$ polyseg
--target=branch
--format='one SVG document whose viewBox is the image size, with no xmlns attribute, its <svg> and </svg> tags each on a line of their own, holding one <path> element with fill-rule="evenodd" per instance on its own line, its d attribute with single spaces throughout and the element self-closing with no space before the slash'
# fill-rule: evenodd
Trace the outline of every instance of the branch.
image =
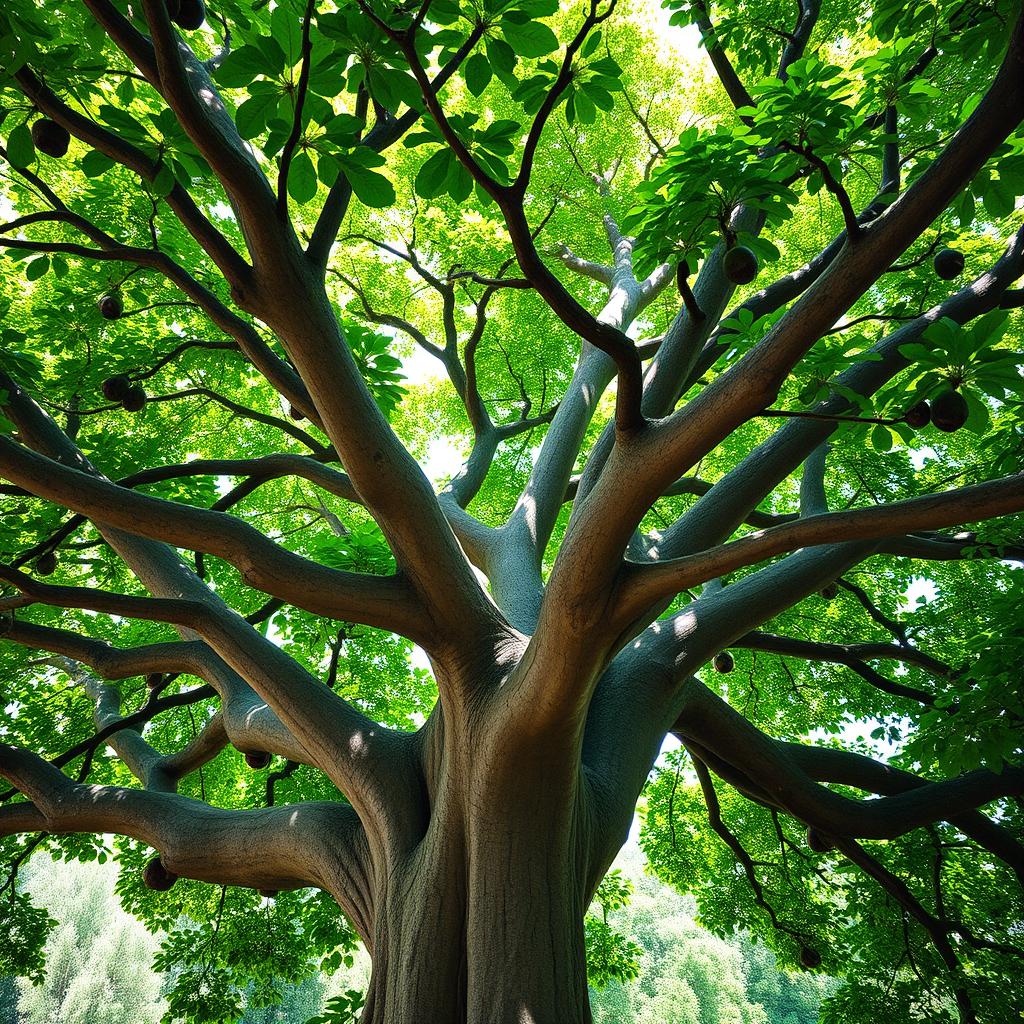
<svg viewBox="0 0 1024 1024">
<path fill-rule="evenodd" d="M 225 514 L 191 507 L 127 490 L 91 474 L 72 469 L 21 447 L 7 438 L 0 438 L 0 474 L 36 494 L 99 521 L 144 537 L 219 556 L 237 567 L 248 584 L 314 613 L 399 631 L 410 628 L 419 638 L 427 634 L 427 626 L 405 581 L 399 577 L 374 577 L 327 568 L 284 549 L 247 524 Z"/>
<path fill-rule="evenodd" d="M 825 661 L 843 664 L 854 671 L 872 686 L 886 693 L 912 700 L 927 706 L 934 705 L 935 696 L 928 692 L 887 679 L 868 665 L 863 658 L 870 657 L 882 658 L 887 657 L 903 661 L 915 661 L 914 653 L 903 648 L 882 644 L 836 644 L 802 640 L 754 631 L 730 643 L 731 647 L 765 651 L 815 661 Z"/>
<path fill-rule="evenodd" d="M 0 746 L 0 774 L 14 784 L 32 803 L 34 813 L 8 808 L 0 829 L 8 830 L 16 820 L 20 830 L 42 822 L 46 832 L 111 832 L 139 839 L 158 850 L 165 868 L 174 874 L 204 881 L 270 889 L 291 889 L 314 885 L 334 892 L 338 887 L 329 870 L 338 860 L 331 846 L 359 825 L 350 809 L 334 803 L 311 803 L 252 811 L 224 810 L 174 794 L 78 784 L 35 755 L 11 746 Z M 238 856 L 239 849 L 260 849 L 260 857 Z"/>
<path fill-rule="evenodd" d="M 874 222 L 858 245 L 844 249 L 821 278 L 797 301 L 761 342 L 681 409 L 635 438 L 629 451 L 614 453 L 587 500 L 587 515 L 578 515 L 567 533 L 559 558 L 565 569 L 567 593 L 558 603 L 573 606 L 579 593 L 599 590 L 611 583 L 612 566 L 644 514 L 663 489 L 754 413 L 770 406 L 795 364 L 938 214 L 981 167 L 1024 115 L 1024 19 L 1018 21 L 1002 66 L 978 107 L 924 173 Z M 557 570 L 549 583 L 549 593 L 562 589 Z"/>
<path fill-rule="evenodd" d="M 701 40 L 716 71 L 723 87 L 734 107 L 739 108 L 757 106 L 736 72 L 727 54 L 717 41 L 717 35 L 703 0 L 696 0 L 691 5 L 690 9 L 701 35 Z"/>
<path fill-rule="evenodd" d="M 214 324 L 235 341 L 241 351 L 273 387 L 314 422 L 319 423 L 318 415 L 302 382 L 292 368 L 275 354 L 252 326 L 232 311 L 182 267 L 162 251 L 123 245 L 85 218 L 67 209 L 57 197 L 53 196 L 59 209 L 24 216 L 4 226 L 1 233 L 9 233 L 26 224 L 43 221 L 56 221 L 68 224 L 99 245 L 97 249 L 66 243 L 44 243 L 13 239 L 0 239 L 0 246 L 48 252 L 62 252 L 88 259 L 121 261 L 156 270 L 178 287 L 206 312 Z"/>
<path fill-rule="evenodd" d="M 832 836 L 871 839 L 890 839 L 940 819 L 948 821 L 1002 797 L 1018 795 L 1024 788 L 1024 769 L 1008 767 L 1001 774 L 985 771 L 970 772 L 943 782 L 925 782 L 896 794 L 862 802 L 842 796 L 812 781 L 801 768 L 788 745 L 780 745 L 759 731 L 753 724 L 693 678 L 684 687 L 683 710 L 672 731 L 684 742 L 710 751 L 725 764 L 753 782 L 754 789 L 776 807 Z"/>
<path fill-rule="evenodd" d="M 913 530 L 956 525 L 1024 510 L 1024 477 L 1018 475 L 939 494 L 910 499 L 872 508 L 815 515 L 758 532 L 728 544 L 692 555 L 643 566 L 627 562 L 620 578 L 617 620 L 632 621 L 640 616 L 646 608 L 693 585 L 784 552 L 828 543 L 878 539 Z"/>
<path fill-rule="evenodd" d="M 581 275 L 606 285 L 610 286 L 613 279 L 613 269 L 610 265 L 601 264 L 584 259 L 576 255 L 563 242 L 555 252 L 556 257 L 569 269 Z"/>
<path fill-rule="evenodd" d="M 206 70 L 187 45 L 178 38 L 172 26 L 166 4 L 161 0 L 142 0 L 142 5 L 152 38 L 160 91 L 182 128 L 209 163 L 232 200 L 239 215 L 240 224 L 251 248 L 261 251 L 261 242 L 269 238 L 273 241 L 280 222 L 273 217 L 274 197 L 267 180 L 255 157 L 237 133 L 237 129 Z"/>
<path fill-rule="evenodd" d="M 65 104 L 26 67 L 14 74 L 19 87 L 41 112 L 61 125 L 73 135 L 93 148 L 138 174 L 146 181 L 153 182 L 161 170 L 161 164 L 153 161 L 144 153 Z M 240 283 L 248 281 L 252 269 L 204 215 L 184 187 L 177 181 L 165 200 L 181 222 L 230 281 Z"/>
</svg>

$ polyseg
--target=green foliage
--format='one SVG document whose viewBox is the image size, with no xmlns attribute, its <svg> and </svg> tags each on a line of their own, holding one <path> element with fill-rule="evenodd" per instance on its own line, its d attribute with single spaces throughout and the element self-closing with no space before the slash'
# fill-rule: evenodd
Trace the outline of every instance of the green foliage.
<svg viewBox="0 0 1024 1024">
<path fill-rule="evenodd" d="M 357 1024 L 359 1011 L 363 1008 L 364 998 L 360 991 L 350 990 L 328 1000 L 323 1013 L 309 1020 L 308 1024 Z"/>
<path fill-rule="evenodd" d="M 880 122 L 891 107 L 901 151 L 902 188 L 916 181 L 979 100 L 1020 4 L 841 0 L 826 5 L 806 55 L 780 71 L 781 27 L 793 28 L 792 0 L 666 0 L 667 18 L 630 4 L 580 42 L 536 158 L 525 215 L 552 272 L 588 310 L 601 308 L 603 286 L 571 275 L 555 256 L 563 243 L 584 259 L 609 260 L 599 216 L 607 211 L 636 236 L 636 271 L 686 259 L 693 270 L 724 240 L 752 247 L 766 272 L 752 290 L 805 266 L 843 227 L 818 160 L 860 210 L 879 194 L 885 148 L 897 141 Z M 331 190 L 347 183 L 354 193 L 333 259 L 368 296 L 368 310 L 336 279 L 329 287 L 350 352 L 378 406 L 421 462 L 445 445 L 455 454 L 431 474 L 444 482 L 474 438 L 456 390 L 422 372 L 407 336 L 372 313 L 408 319 L 436 349 L 465 353 L 482 287 L 462 278 L 450 302 L 373 239 L 422 256 L 427 271 L 449 285 L 454 270 L 517 274 L 506 225 L 429 115 L 403 50 L 355 3 L 315 4 L 306 99 L 298 111 L 304 2 L 223 0 L 233 44 L 211 74 L 251 158 L 276 187 L 288 138 L 299 129 L 285 185 L 297 239 L 307 240 Z M 701 920 L 719 935 L 754 934 L 757 944 L 704 947 L 690 923 L 641 921 L 628 879 L 608 876 L 585 923 L 598 1020 L 803 1024 L 836 976 L 822 1019 L 847 1023 L 954 1019 L 950 981 L 922 929 L 836 854 L 811 854 L 802 826 L 720 787 L 723 818 L 750 852 L 783 929 L 774 929 L 726 845 L 711 831 L 699 789 L 682 759 L 651 782 L 643 845 L 657 875 L 696 898 Z M 8 250 L 0 258 L 0 368 L 39 397 L 103 474 L 117 480 L 148 467 L 220 458 L 323 454 L 328 441 L 315 426 L 292 418 L 277 394 L 183 294 L 153 271 L 61 253 Z M 840 397 L 859 415 L 897 419 L 914 403 L 956 386 L 970 407 L 966 432 L 846 423 L 833 434 L 825 486 L 833 509 L 883 503 L 1020 471 L 1024 465 L 1021 312 L 999 309 L 964 325 L 941 317 L 899 346 L 900 372 L 868 399 L 840 375 L 878 362 L 877 343 L 992 265 L 1017 225 L 1024 184 L 1024 136 L 1012 135 L 893 268 L 810 351 L 781 385 L 776 406 L 799 413 Z M 1021 539 L 1020 516 L 998 527 L 969 526 L 963 562 L 874 559 L 847 573 L 886 618 L 908 623 L 913 642 L 953 669 L 940 677 L 911 662 L 890 674 L 935 696 L 926 707 L 878 690 L 844 667 L 738 649 L 734 673 L 706 682 L 770 736 L 857 749 L 927 777 L 1022 764 L 1020 571 L 1000 561 Z M 190 137 L 80 5 L 13 1 L 0 10 L 4 209 L 15 216 L 45 206 L 27 174 L 40 174 L 72 207 L 126 245 L 156 245 L 229 306 L 230 288 L 167 202 L 180 185 L 240 253 L 246 248 L 229 201 Z M 356 936 L 326 896 L 284 892 L 275 899 L 181 880 L 170 894 L 145 891 L 138 877 L 151 849 L 119 842 L 121 902 L 159 935 L 168 1022 L 219 1022 L 264 1012 L 294 988 L 351 965 Z M 442 93 L 450 126 L 481 169 L 502 186 L 515 179 L 524 142 L 580 26 L 582 7 L 545 0 L 434 0 L 416 46 L 433 77 L 480 31 Z M 432 712 L 437 690 L 409 640 L 286 605 L 259 627 L 302 665 L 385 726 L 412 731 Z M 500 289 L 491 300 L 474 352 L 476 381 L 496 424 L 551 408 L 569 381 L 580 343 L 533 290 Z M 382 530 L 365 511 L 293 477 L 263 483 L 230 508 L 239 519 L 320 565 L 379 576 L 396 570 Z M 975 933 L 1018 943 L 1024 908 L 1011 873 L 942 824 L 869 850 L 931 907 L 937 869 L 955 912 Z M 0 646 L 1 739 L 54 755 L 93 734 L 90 700 L 63 672 L 8 644 Z M 37 151 L 30 128 L 38 116 L 11 80 L 27 64 L 98 127 L 111 130 L 158 166 L 151 182 L 75 140 L 63 162 Z M 0 973 L 41 981 L 49 958 L 51 987 L 80 969 L 69 933 L 21 891 L 0 893 Z M 892 642 L 892 635 L 845 589 L 833 602 L 812 595 L 764 628 L 812 641 Z M 88 523 L 61 548 L 53 582 L 139 595 L 144 589 Z M 223 807 L 264 807 L 267 781 L 229 749 L 181 782 L 183 794 Z M 505 442 L 471 510 L 484 524 L 501 524 L 519 497 L 544 426 Z M 1013 957 L 963 941 L 964 976 L 988 1020 L 1010 1020 L 1019 1009 Z M 759 317 L 736 296 L 712 359 L 680 400 L 690 401 L 773 330 L 788 307 Z M 165 625 L 36 606 L 17 615 L 125 647 L 175 638 Z M 42 543 L 66 520 L 57 507 L 17 494 L 3 495 L 0 542 L 5 561 Z M 773 424 L 757 417 L 741 425 L 699 464 L 700 477 L 713 485 L 768 436 Z M 144 734 L 159 751 L 181 750 L 215 710 L 214 700 L 162 714 Z M 144 485 L 144 492 L 208 509 L 243 478 L 200 476 Z M 204 577 L 229 606 L 249 615 L 266 600 L 228 563 L 205 557 Z M 703 72 L 707 48 L 724 50 L 755 103 L 736 112 Z M 321 774 L 302 767 L 275 784 L 277 803 L 345 799 Z M 100 864 L 109 854 L 101 837 L 49 836 L 40 848 L 67 861 Z M 123 372 L 154 398 L 136 415 L 103 398 L 102 380 Z M 645 309 L 632 334 L 648 340 L 666 333 L 679 308 L 667 292 Z M 930 255 L 940 243 L 964 252 L 967 274 L 956 284 L 936 280 Z M 653 537 L 692 506 L 692 495 L 661 498 L 642 525 Z M 759 511 L 789 517 L 799 512 L 797 471 L 760 503 Z M 135 785 L 125 766 L 101 753 L 90 767 L 89 783 Z M 320 1022 L 354 1021 L 363 1001 L 354 988 L 328 1002 Z M 384 154 L 370 146 L 373 131 L 406 117 L 415 127 Z M 190 37 L 199 60 L 215 59 L 222 35 L 216 23 Z M 796 971 L 802 943 L 823 955 L 822 973 L 778 974 L 774 960 Z M 83 241 L 65 225 L 41 224 L 21 233 L 49 242 Z M 112 289 L 124 298 L 125 317 L 103 321 L 95 300 Z M 1019 804 L 1001 801 L 991 812 L 1015 836 L 1024 824 Z M 583 440 L 579 471 L 611 412 L 607 398 Z M 137 710 L 147 698 L 142 679 L 122 681 L 124 709 Z M 409 26 L 411 8 L 373 2 L 372 12 Z M 76 1003 L 100 1019 L 98 989 L 81 984 Z M 679 27 L 695 25 L 705 34 L 698 63 Z M 590 173 L 615 167 L 607 195 L 596 195 Z M 568 518 L 567 505 L 544 559 L 549 570 Z M 764 227 L 740 231 L 733 219 L 742 206 Z M 0 858 L 18 857 L 22 841 L 3 839 Z M 281 355 L 260 320 L 238 314 Z M 106 968 L 122 954 L 114 942 L 104 952 Z M 199 684 L 183 674 L 167 694 Z M 906 595 L 923 590 L 928 599 L 906 608 Z M 931 45 L 935 59 L 910 75 Z"/>
<path fill-rule="evenodd" d="M 0 974 L 24 977 L 37 984 L 45 977 L 45 963 L 44 942 L 56 923 L 47 913 L 34 906 L 26 895 L 11 890 L 3 896 L 3 913 L 5 928 L 5 940 L 0 946 Z"/>
<path fill-rule="evenodd" d="M 649 180 L 638 187 L 640 202 L 623 222 L 626 229 L 638 233 L 637 256 L 641 273 L 649 272 L 658 262 L 686 259 L 693 269 L 715 244 L 730 232 L 731 217 L 741 204 L 763 213 L 768 224 L 775 226 L 788 217 L 798 197 L 784 181 L 790 160 L 781 158 L 766 158 L 744 138 L 745 129 L 719 129 L 709 134 L 692 127 L 683 133 Z M 767 240 L 741 232 L 736 241 L 753 249 L 763 259 L 777 258 L 778 250 Z"/>
<path fill-rule="evenodd" d="M 609 915 L 625 907 L 633 890 L 632 882 L 622 877 L 620 871 L 614 870 L 607 874 L 600 884 L 594 900 L 601 914 L 588 913 L 585 923 L 588 972 L 588 979 L 591 985 L 599 989 L 605 988 L 611 981 L 628 982 L 639 976 L 641 948 L 609 925 Z"/>
</svg>

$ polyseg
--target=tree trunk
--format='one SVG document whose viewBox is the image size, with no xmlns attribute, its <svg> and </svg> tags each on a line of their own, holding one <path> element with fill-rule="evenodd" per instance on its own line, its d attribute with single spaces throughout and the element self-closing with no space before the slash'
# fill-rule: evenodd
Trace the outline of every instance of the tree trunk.
<svg viewBox="0 0 1024 1024">
<path fill-rule="evenodd" d="M 361 1021 L 367 1024 L 587 1024 L 591 1019 L 587 993 L 582 901 L 569 888 L 563 873 L 551 859 L 540 836 L 536 834 L 478 861 L 453 861 L 445 848 L 418 851 L 419 872 L 435 877 L 434 885 L 393 878 L 388 906 L 380 913 L 374 935 L 373 972 Z"/>
<path fill-rule="evenodd" d="M 362 1021 L 369 1024 L 587 1024 L 591 1019 L 587 989 L 583 919 L 589 899 L 586 864 L 589 836 L 577 771 L 566 786 L 554 780 L 568 777 L 544 757 L 511 758 L 522 770 L 508 771 L 509 757 L 484 741 L 469 745 L 475 768 L 466 777 L 447 773 L 434 795 L 427 835 L 404 857 L 380 875 L 372 948 L 373 972 Z"/>
</svg>

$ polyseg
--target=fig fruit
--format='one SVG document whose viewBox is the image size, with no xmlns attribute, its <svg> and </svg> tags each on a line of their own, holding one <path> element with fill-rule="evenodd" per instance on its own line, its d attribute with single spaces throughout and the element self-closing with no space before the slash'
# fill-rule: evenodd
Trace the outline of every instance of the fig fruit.
<svg viewBox="0 0 1024 1024">
<path fill-rule="evenodd" d="M 97 301 L 97 306 L 103 318 L 107 320 L 117 320 L 122 316 L 124 309 L 123 300 L 120 294 L 116 292 L 111 292 L 103 294 Z"/>
<path fill-rule="evenodd" d="M 931 421 L 938 430 L 949 433 L 954 432 L 963 427 L 968 417 L 968 407 L 965 399 L 956 391 L 950 390 L 940 394 L 931 402 Z"/>
<path fill-rule="evenodd" d="M 206 20 L 206 9 L 204 0 L 180 0 L 178 13 L 174 19 L 178 26 L 186 30 L 194 30 L 200 28 Z"/>
<path fill-rule="evenodd" d="M 142 879 L 145 886 L 151 890 L 160 891 L 167 891 L 174 885 L 179 877 L 165 868 L 159 855 L 148 862 L 142 872 Z"/>
<path fill-rule="evenodd" d="M 804 947 L 800 950 L 800 962 L 802 967 L 809 970 L 817 968 L 821 963 L 821 956 L 819 952 L 811 947 Z"/>
<path fill-rule="evenodd" d="M 750 283 L 757 275 L 759 267 L 757 259 L 752 250 L 744 246 L 734 246 L 726 251 L 723 261 L 723 269 L 726 277 L 731 283 L 739 285 Z"/>
<path fill-rule="evenodd" d="M 724 674 L 732 672 L 735 666 L 734 657 L 727 651 L 722 651 L 715 655 L 712 662 L 714 669 L 718 672 Z"/>
<path fill-rule="evenodd" d="M 931 409 L 928 402 L 922 400 L 910 408 L 904 416 L 904 422 L 909 426 L 915 429 L 920 429 L 928 425 L 931 421 Z"/>
<path fill-rule="evenodd" d="M 933 260 L 933 267 L 937 276 L 944 280 L 951 280 L 957 277 L 963 272 L 965 265 L 965 259 L 963 253 L 957 250 L 949 248 L 945 248 L 937 252 Z"/>
<path fill-rule="evenodd" d="M 67 153 L 70 142 L 70 134 L 64 127 L 47 118 L 41 118 L 32 123 L 31 134 L 34 146 L 38 151 L 55 158 L 61 158 Z"/>
<path fill-rule="evenodd" d="M 122 408 L 126 411 L 133 412 L 137 412 L 142 410 L 146 404 L 148 397 L 144 389 L 138 385 L 131 385 L 121 401 Z"/>
<path fill-rule="evenodd" d="M 245 753 L 244 757 L 247 765 L 252 769 L 257 770 L 261 770 L 266 768 L 270 765 L 272 758 L 270 753 L 263 751 L 250 751 Z"/>
<path fill-rule="evenodd" d="M 104 397 L 109 400 L 119 402 L 123 401 L 132 386 L 130 378 L 126 375 L 122 374 L 117 374 L 108 378 L 103 381 L 101 386 Z"/>
<path fill-rule="evenodd" d="M 36 572 L 41 575 L 49 575 L 53 573 L 57 566 L 57 561 L 56 554 L 51 550 L 42 553 L 35 561 L 34 566 Z"/>
</svg>

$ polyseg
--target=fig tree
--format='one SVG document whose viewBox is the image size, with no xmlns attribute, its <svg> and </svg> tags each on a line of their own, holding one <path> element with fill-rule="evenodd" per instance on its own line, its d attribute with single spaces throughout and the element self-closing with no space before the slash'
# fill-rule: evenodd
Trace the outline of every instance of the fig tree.
<svg viewBox="0 0 1024 1024">
<path fill-rule="evenodd" d="M 963 427 L 968 417 L 968 407 L 966 401 L 961 394 L 954 390 L 949 390 L 942 393 L 931 401 L 931 421 L 938 430 L 949 433 L 954 432 Z"/>
<path fill-rule="evenodd" d="M 951 280 L 957 277 L 963 272 L 965 265 L 965 259 L 963 253 L 957 250 L 949 248 L 945 248 L 938 251 L 934 257 L 933 264 L 936 275 L 944 280 Z"/>
<path fill-rule="evenodd" d="M 723 269 L 726 277 L 731 283 L 739 285 L 750 283 L 758 275 L 758 261 L 752 250 L 744 246 L 734 246 L 726 251 L 723 261 Z"/>
<path fill-rule="evenodd" d="M 55 158 L 61 158 L 67 153 L 70 142 L 70 134 L 64 127 L 47 118 L 41 118 L 32 123 L 31 134 L 34 146 L 38 151 Z"/>
</svg>

